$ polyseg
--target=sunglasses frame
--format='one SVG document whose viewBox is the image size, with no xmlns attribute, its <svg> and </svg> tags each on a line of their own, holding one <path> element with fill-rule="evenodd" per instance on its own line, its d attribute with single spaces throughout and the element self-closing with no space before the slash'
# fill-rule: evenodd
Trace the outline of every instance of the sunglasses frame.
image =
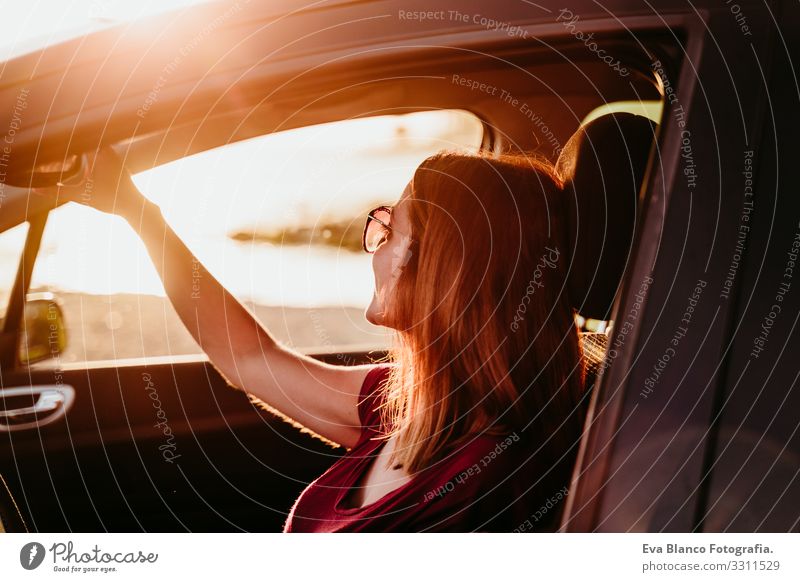
<svg viewBox="0 0 800 582">
<path fill-rule="evenodd" d="M 377 249 L 369 250 L 367 246 L 367 234 L 371 221 L 377 222 L 386 228 L 392 231 L 392 228 L 390 224 L 381 220 L 374 216 L 375 213 L 382 210 L 387 212 L 391 217 L 392 207 L 384 205 L 382 205 L 373 209 L 368 213 L 362 235 L 362 249 L 369 254 L 373 254 Z"/>
</svg>

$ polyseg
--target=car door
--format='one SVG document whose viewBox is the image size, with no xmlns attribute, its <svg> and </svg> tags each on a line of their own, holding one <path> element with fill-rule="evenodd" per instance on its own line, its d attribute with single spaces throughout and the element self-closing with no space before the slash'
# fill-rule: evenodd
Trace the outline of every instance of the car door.
<svg viewBox="0 0 800 582">
<path fill-rule="evenodd" d="M 279 529 L 288 507 L 305 484 L 321 472 L 342 452 L 300 432 L 248 399 L 247 395 L 230 387 L 202 355 L 97 360 L 104 353 L 88 346 L 92 339 L 110 343 L 126 329 L 112 328 L 102 337 L 91 321 L 114 313 L 111 303 L 121 301 L 120 297 L 60 292 L 55 286 L 51 295 L 64 312 L 67 336 L 90 336 L 86 345 L 51 349 L 50 357 L 30 366 L 21 360 L 19 332 L 10 326 L 3 333 L 15 340 L 4 343 L 1 395 L 5 415 L 0 425 L 4 443 L 0 450 L 0 471 L 5 477 L 31 529 L 38 531 L 271 531 Z M 32 217 L 24 249 L 19 248 L 20 275 L 13 286 L 5 323 L 20 318 L 24 327 L 28 313 L 16 315 L 31 281 L 39 285 L 32 258 L 46 259 L 47 250 L 38 248 L 47 230 L 44 216 Z M 19 227 L 5 234 L 19 247 Z M 143 302 L 159 299 L 144 295 L 136 297 Z M 27 297 L 41 296 L 42 287 Z"/>
</svg>

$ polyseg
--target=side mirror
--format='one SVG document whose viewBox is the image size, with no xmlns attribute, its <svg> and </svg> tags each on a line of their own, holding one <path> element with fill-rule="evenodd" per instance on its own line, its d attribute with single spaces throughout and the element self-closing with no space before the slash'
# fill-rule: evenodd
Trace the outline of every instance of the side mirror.
<svg viewBox="0 0 800 582">
<path fill-rule="evenodd" d="M 38 293 L 29 295 L 24 308 L 23 323 L 18 350 L 18 357 L 20 364 L 28 366 L 41 361 L 57 357 L 64 352 L 67 346 L 67 335 L 61 305 L 52 293 Z"/>
</svg>

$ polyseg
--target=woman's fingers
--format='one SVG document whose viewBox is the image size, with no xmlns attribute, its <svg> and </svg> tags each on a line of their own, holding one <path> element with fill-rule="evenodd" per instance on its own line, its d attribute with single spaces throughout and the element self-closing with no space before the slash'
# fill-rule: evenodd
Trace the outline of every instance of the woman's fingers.
<svg viewBox="0 0 800 582">
<path fill-rule="evenodd" d="M 126 216 L 133 212 L 140 212 L 144 200 L 135 185 L 121 158 L 108 146 L 86 155 L 82 178 L 54 186 L 35 188 L 31 190 L 37 197 L 47 199 L 54 207 L 69 201 L 77 202 L 104 212 Z"/>
</svg>

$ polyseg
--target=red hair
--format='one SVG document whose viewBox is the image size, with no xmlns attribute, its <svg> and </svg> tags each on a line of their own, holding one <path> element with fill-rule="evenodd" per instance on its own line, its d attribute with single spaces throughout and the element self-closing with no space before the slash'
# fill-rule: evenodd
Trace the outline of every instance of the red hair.
<svg viewBox="0 0 800 582">
<path fill-rule="evenodd" d="M 554 453 L 575 444 L 581 428 L 576 411 L 582 395 L 584 373 L 574 312 L 565 289 L 567 266 L 565 211 L 560 179 L 550 163 L 529 154 L 494 154 L 483 150 L 475 154 L 444 151 L 427 158 L 414 173 L 411 195 L 407 200 L 413 242 L 410 256 L 399 275 L 389 307 L 398 330 L 392 356 L 397 363 L 385 386 L 388 395 L 382 413 L 397 441 L 391 460 L 412 473 L 429 466 L 459 444 L 479 434 L 505 434 L 534 435 L 537 443 L 549 438 Z"/>
</svg>

